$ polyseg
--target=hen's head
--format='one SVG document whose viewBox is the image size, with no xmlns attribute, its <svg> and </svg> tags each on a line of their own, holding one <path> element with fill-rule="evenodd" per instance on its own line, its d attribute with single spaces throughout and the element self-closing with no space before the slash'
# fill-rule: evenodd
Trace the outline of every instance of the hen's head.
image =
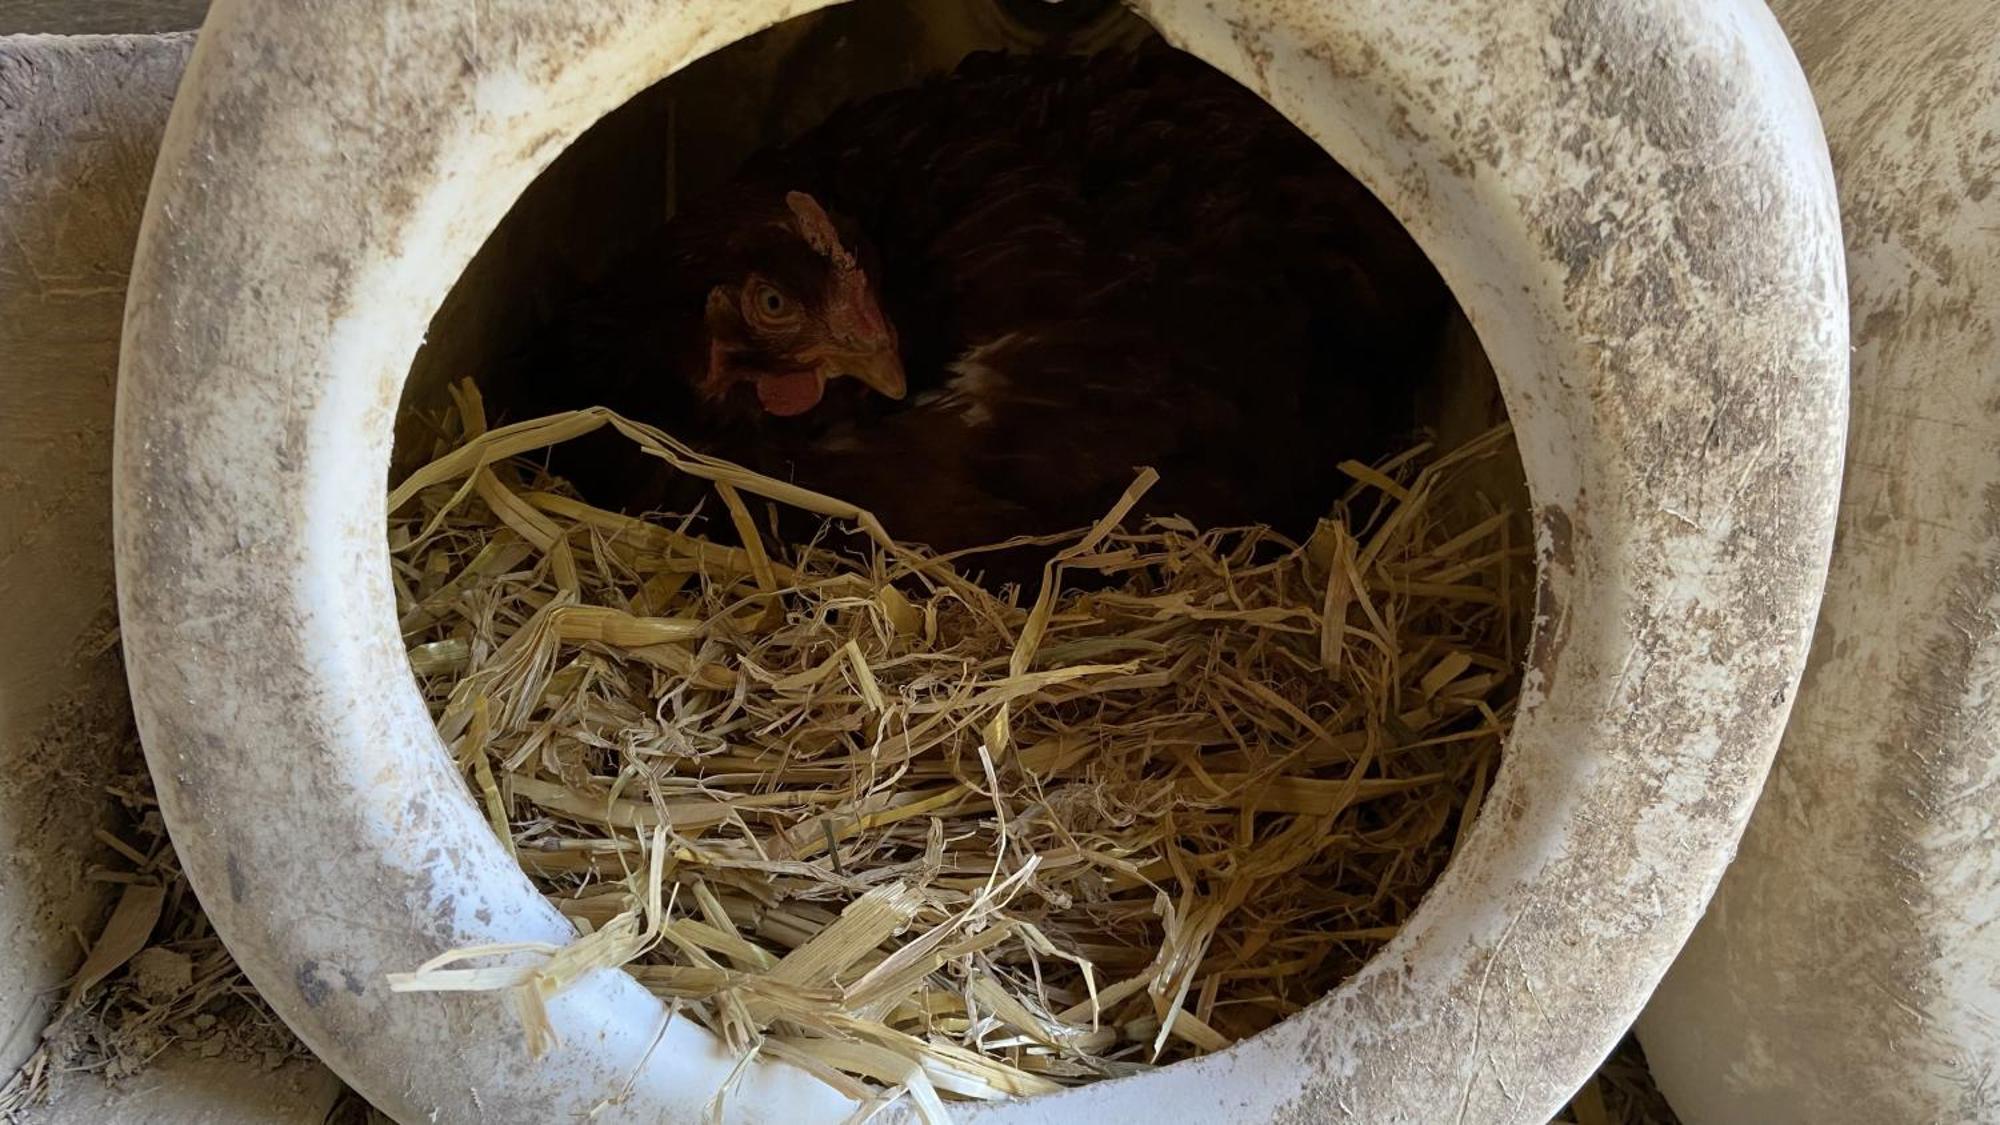
<svg viewBox="0 0 2000 1125">
<path fill-rule="evenodd" d="M 901 399 L 907 390 L 897 334 L 883 314 L 874 286 L 853 248 L 821 205 L 808 194 L 795 191 L 783 195 L 782 205 L 740 221 L 729 234 L 730 250 L 719 279 L 706 293 L 703 317 L 707 340 L 705 363 L 694 375 L 695 392 L 714 407 L 749 409 L 751 402 L 767 414 L 782 416 L 802 415 L 820 403 L 830 381 L 848 377 L 891 399 Z"/>
</svg>

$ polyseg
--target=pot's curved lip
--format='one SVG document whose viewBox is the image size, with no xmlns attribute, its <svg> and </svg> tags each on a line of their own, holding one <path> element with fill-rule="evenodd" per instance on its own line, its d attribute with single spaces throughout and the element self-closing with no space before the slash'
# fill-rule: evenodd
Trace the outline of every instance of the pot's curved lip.
<svg viewBox="0 0 2000 1125">
<path fill-rule="evenodd" d="M 1993 628 L 2000 553 L 2000 395 L 2000 227 L 1994 223 L 1991 149 L 2000 129 L 2000 28 L 1989 0 L 1926 3 L 1920 23 L 1892 5 L 1833 5 L 1781 0 L 1772 6 L 1800 49 L 1826 121 L 1846 208 L 1853 323 L 1854 473 L 1848 478 L 1815 649 L 1775 770 L 1709 911 L 1651 1000 L 1638 1030 L 1656 1081 L 1686 1120 L 1764 1123 L 2000 1121 L 2000 954 L 1991 922 L 2000 902 L 2000 847 L 1993 834 L 2000 766 L 2000 637 Z"/>
<path fill-rule="evenodd" d="M 1803 659 L 1828 552 L 1845 414 L 1845 292 L 1833 187 L 1813 108 L 1782 36 L 1753 0 L 1634 2 L 1325 5 L 1293 0 L 1154 0 L 1139 5 L 1169 36 L 1248 82 L 1317 136 L 1404 218 L 1459 293 L 1501 375 L 1536 498 L 1541 595 L 1526 692 L 1506 764 L 1463 851 L 1400 936 L 1358 976 L 1297 1018 L 1229 1052 L 1136 1079 L 971 1112 L 978 1118 L 1143 1120 L 1167 1107 L 1196 1120 L 1545 1121 L 1632 1019 L 1714 887 L 1769 762 Z M 511 1007 L 492 996 L 390 996 L 383 977 L 461 944 L 567 937 L 568 927 L 506 858 L 441 751 L 403 662 L 385 559 L 383 482 L 400 383 L 431 315 L 470 256 L 531 177 L 594 119 L 680 64 L 819 1 L 581 0 L 383 8 L 220 0 L 209 18 L 165 138 L 132 279 L 119 398 L 115 494 L 121 613 L 135 708 L 179 855 L 219 930 L 262 993 L 314 1050 L 379 1106 L 406 1120 L 694 1119 L 735 1061 L 619 973 L 595 973 L 551 1006 L 564 1046 L 531 1065 Z M 837 1119 L 847 1101 L 795 1069 L 760 1063 L 740 1078 L 726 1104 L 747 1119 Z"/>
</svg>

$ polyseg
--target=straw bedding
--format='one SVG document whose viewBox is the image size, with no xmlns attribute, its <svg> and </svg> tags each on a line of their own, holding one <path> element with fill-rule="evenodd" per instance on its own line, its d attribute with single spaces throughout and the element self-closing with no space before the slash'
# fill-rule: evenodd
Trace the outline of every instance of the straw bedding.
<svg viewBox="0 0 2000 1125">
<path fill-rule="evenodd" d="M 931 1117 L 950 1099 L 1034 1094 L 1221 1049 L 1301 1010 L 1391 939 L 1463 837 L 1497 764 L 1513 707 L 1526 559 L 1515 513 L 1494 506 L 1468 470 L 1511 444 L 1504 427 L 1445 454 L 1423 445 L 1379 466 L 1343 465 L 1353 484 L 1310 538 L 1123 518 L 1154 477 L 1147 471 L 1097 526 L 1044 543 L 1051 559 L 1039 589 L 989 591 L 976 582 L 977 553 L 944 559 L 898 543 L 866 512 L 700 454 L 659 431 L 594 409 L 488 430 L 476 390 L 461 386 L 436 459 L 391 494 L 393 573 L 411 662 L 446 744 L 499 835 L 580 936 L 565 948 L 457 950 L 391 981 L 398 990 L 506 989 L 539 1051 L 549 1040 L 541 1002 L 591 968 L 617 965 L 739 1051 L 797 1062 L 870 1104 L 906 1095 Z M 535 465 L 539 449 L 607 425 L 715 490 L 708 512 L 643 520 L 592 507 Z M 784 545 L 764 531 L 772 504 L 799 506 L 864 535 Z"/>
</svg>

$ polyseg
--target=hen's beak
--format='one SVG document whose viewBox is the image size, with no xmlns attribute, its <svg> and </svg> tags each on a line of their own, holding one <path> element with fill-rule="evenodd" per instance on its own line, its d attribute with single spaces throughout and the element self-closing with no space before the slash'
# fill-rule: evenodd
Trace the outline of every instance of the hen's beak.
<svg viewBox="0 0 2000 1125">
<path fill-rule="evenodd" d="M 828 379 L 847 376 L 856 378 L 869 388 L 892 400 L 902 400 L 907 390 L 905 373 L 897 346 L 892 339 L 879 347 L 828 349 L 819 362 L 819 371 Z"/>
</svg>

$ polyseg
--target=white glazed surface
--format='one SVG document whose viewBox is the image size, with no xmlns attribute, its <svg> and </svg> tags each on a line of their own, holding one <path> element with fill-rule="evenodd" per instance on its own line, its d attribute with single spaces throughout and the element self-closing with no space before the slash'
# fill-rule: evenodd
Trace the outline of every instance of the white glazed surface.
<svg viewBox="0 0 2000 1125">
<path fill-rule="evenodd" d="M 1165 1108 L 1190 1121 L 1541 1122 L 1580 1083 L 1637 1011 L 1713 890 L 1764 775 L 1800 671 L 1825 569 L 1845 419 L 1846 299 L 1830 170 L 1804 83 L 1770 16 L 1751 0 L 1326 4 L 1295 0 L 1162 0 L 1140 6 L 1168 35 L 1256 88 L 1329 147 L 1406 221 L 1458 292 L 1500 373 L 1537 501 L 1541 609 L 1511 755 L 1465 848 L 1409 926 L 1364 972 L 1304 1014 L 1231 1052 L 1143 1077 L 969 1113 L 977 1119 L 1151 1121 Z M 510 1006 L 496 997 L 390 995 L 383 977 L 457 944 L 564 937 L 566 926 L 506 859 L 438 745 L 402 660 L 387 574 L 382 488 L 399 386 L 427 321 L 462 266 L 529 179 L 594 118 L 686 61 L 811 4 L 596 0 L 439 5 L 397 0 L 335 5 L 223 0 L 205 30 L 166 136 L 135 269 L 120 388 L 116 508 L 121 609 L 136 710 L 176 846 L 218 929 L 265 996 L 331 1066 L 402 1121 L 696 1120 L 734 1061 L 615 971 L 591 976 L 554 1005 L 564 1047 L 530 1063 Z M 836 1120 L 848 1107 L 826 1087 L 788 1067 L 758 1064 L 726 1102 L 738 1120 Z"/>
</svg>

